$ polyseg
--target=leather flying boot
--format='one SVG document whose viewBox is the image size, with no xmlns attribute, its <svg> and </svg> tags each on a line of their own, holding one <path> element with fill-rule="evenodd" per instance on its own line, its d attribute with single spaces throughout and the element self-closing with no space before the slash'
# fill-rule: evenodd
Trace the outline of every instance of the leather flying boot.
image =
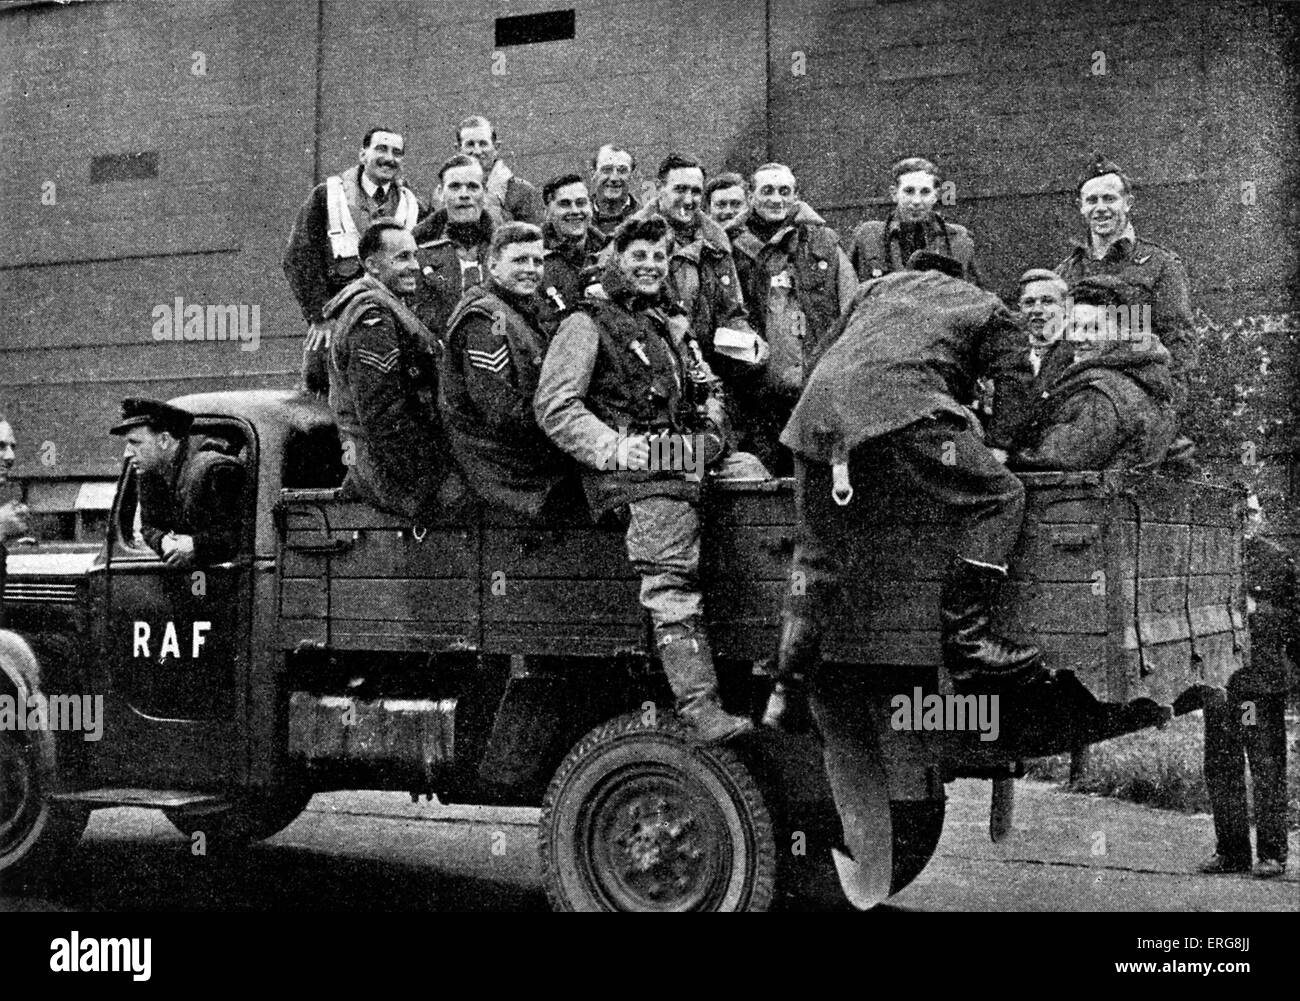
<svg viewBox="0 0 1300 1001">
<path fill-rule="evenodd" d="M 718 696 L 716 673 L 707 639 L 699 629 L 688 625 L 656 629 L 658 652 L 666 674 L 677 701 L 677 712 L 686 724 L 690 739 L 700 743 L 719 743 L 754 729 L 751 719 L 730 715 L 723 709 Z"/>
<path fill-rule="evenodd" d="M 787 611 L 783 615 L 775 670 L 776 684 L 769 698 L 762 720 L 763 725 L 795 734 L 808 732 L 812 728 L 813 722 L 809 700 L 809 688 L 818 664 L 822 634 L 817 623 L 809 617 Z"/>
<path fill-rule="evenodd" d="M 1031 684 L 1043 682 L 1048 675 L 1042 664 L 1040 651 L 1036 646 L 1020 644 L 991 632 L 992 607 L 1006 570 L 958 559 L 951 570 L 941 592 L 941 613 L 942 645 L 945 665 L 957 689 L 986 693 L 1005 692 Z"/>
</svg>

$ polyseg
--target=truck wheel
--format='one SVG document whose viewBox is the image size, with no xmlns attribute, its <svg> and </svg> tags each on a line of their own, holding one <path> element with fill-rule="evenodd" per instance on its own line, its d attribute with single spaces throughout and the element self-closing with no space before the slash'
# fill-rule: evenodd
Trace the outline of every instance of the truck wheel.
<svg viewBox="0 0 1300 1001">
<path fill-rule="evenodd" d="M 897 894 L 919 876 L 933 856 L 942 832 L 945 813 L 945 801 L 941 800 L 891 801 L 890 805 L 893 836 L 893 864 L 890 893 Z"/>
<path fill-rule="evenodd" d="M 675 717 L 648 725 L 639 713 L 616 718 L 588 733 L 566 757 L 549 785 L 541 809 L 539 843 L 546 893 L 554 909 L 580 911 L 757 911 L 767 909 L 774 893 L 776 854 L 771 818 L 751 774 L 727 748 L 691 744 Z"/>
<path fill-rule="evenodd" d="M 312 796 L 311 790 L 294 786 L 258 794 L 251 794 L 238 798 L 233 806 L 226 811 L 205 813 L 201 812 L 165 811 L 167 818 L 186 838 L 192 838 L 196 832 L 203 832 L 208 851 L 237 850 L 251 843 L 269 838 L 290 825 L 304 811 Z"/>
<path fill-rule="evenodd" d="M 48 802 L 46 795 L 46 780 L 41 765 L 38 748 L 26 733 L 0 729 L 0 879 L 8 886 L 18 887 L 34 878 L 47 874 L 78 841 L 88 823 L 89 811 L 83 808 Z"/>
</svg>

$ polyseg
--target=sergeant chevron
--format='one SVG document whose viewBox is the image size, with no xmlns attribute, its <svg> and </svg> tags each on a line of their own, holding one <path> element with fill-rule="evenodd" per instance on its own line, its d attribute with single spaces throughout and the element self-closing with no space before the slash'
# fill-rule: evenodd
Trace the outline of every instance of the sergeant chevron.
<svg viewBox="0 0 1300 1001">
<path fill-rule="evenodd" d="M 83 731 L 83 740 L 93 742 L 100 740 L 103 734 L 103 696 L 69 694 L 46 697 L 39 693 L 30 696 L 21 692 L 16 696 L 0 694 L 0 731 Z"/>
</svg>

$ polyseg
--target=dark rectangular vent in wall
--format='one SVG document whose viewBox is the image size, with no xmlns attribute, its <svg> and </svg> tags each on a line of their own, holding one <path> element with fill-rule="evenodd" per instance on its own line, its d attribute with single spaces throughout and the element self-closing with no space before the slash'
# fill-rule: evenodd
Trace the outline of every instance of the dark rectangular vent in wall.
<svg viewBox="0 0 1300 1001">
<path fill-rule="evenodd" d="M 91 165 L 90 180 L 91 184 L 148 179 L 157 177 L 157 168 L 158 154 L 154 151 L 139 153 L 106 154 L 93 157 Z"/>
<path fill-rule="evenodd" d="M 495 46 L 498 48 L 573 39 L 575 35 L 575 9 L 497 18 L 495 22 Z"/>
</svg>

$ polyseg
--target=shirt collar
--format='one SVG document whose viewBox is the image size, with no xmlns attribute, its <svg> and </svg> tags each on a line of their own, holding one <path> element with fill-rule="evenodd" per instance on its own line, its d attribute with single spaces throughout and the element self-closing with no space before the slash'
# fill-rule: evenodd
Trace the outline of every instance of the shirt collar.
<svg viewBox="0 0 1300 1001">
<path fill-rule="evenodd" d="M 379 186 L 374 182 L 361 169 L 360 180 L 360 186 L 367 196 L 374 199 Z"/>
<path fill-rule="evenodd" d="M 1117 247 L 1121 257 L 1131 256 L 1136 240 L 1135 230 L 1133 225 L 1130 221 L 1123 232 L 1112 244 L 1107 250 L 1105 255 L 1101 258 L 1097 258 L 1093 255 L 1092 238 L 1091 231 L 1079 244 L 1089 258 L 1096 260 L 1108 258 Z"/>
<path fill-rule="evenodd" d="M 945 222 L 937 212 L 931 211 L 920 224 L 927 232 L 942 232 Z M 890 211 L 888 218 L 887 232 L 892 233 L 900 230 L 902 223 L 895 208 Z"/>
<path fill-rule="evenodd" d="M 593 200 L 592 206 L 595 219 L 605 220 L 619 218 L 624 218 L 634 212 L 640 207 L 638 202 L 629 191 L 625 196 L 621 205 L 606 212 Z"/>
</svg>

